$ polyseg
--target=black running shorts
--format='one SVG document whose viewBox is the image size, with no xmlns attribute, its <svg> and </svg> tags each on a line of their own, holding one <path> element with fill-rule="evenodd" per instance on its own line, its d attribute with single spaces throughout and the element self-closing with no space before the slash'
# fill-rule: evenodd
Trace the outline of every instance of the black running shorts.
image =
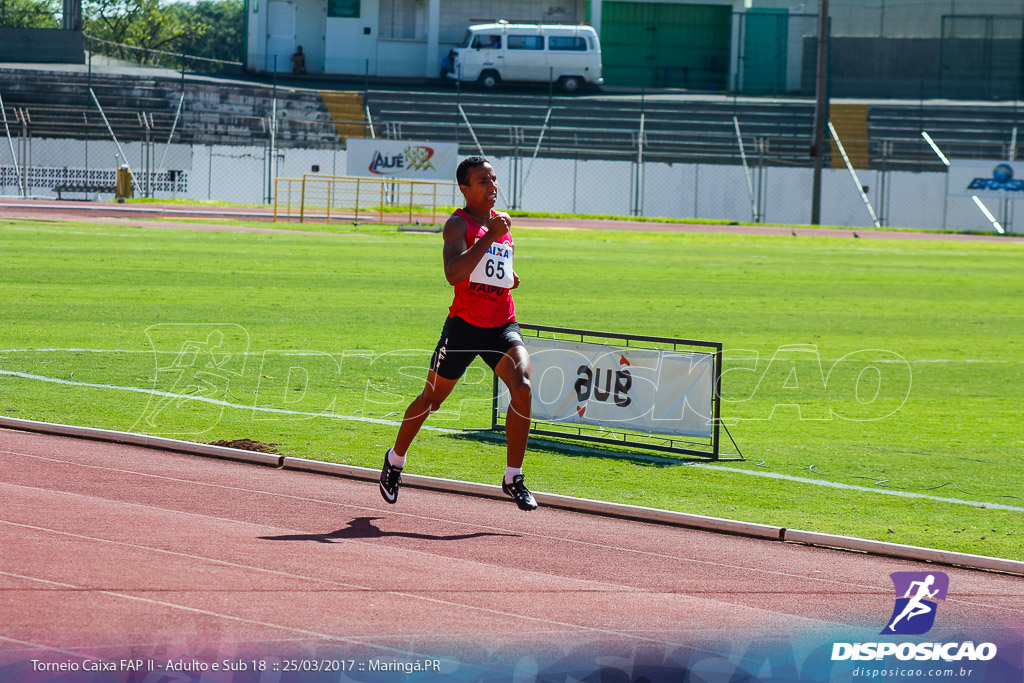
<svg viewBox="0 0 1024 683">
<path fill-rule="evenodd" d="M 484 328 L 473 325 L 456 316 L 450 316 L 446 320 L 438 343 L 431 360 L 430 369 L 445 379 L 454 380 L 459 379 L 478 354 L 493 371 L 504 354 L 514 346 L 525 346 L 518 323 L 514 321 L 495 328 Z"/>
</svg>

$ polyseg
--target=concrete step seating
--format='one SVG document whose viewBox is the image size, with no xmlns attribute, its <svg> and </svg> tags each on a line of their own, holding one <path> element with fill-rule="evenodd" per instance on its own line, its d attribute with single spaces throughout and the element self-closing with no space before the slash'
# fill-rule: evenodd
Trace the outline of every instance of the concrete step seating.
<svg viewBox="0 0 1024 683">
<path fill-rule="evenodd" d="M 868 112 L 870 107 L 866 104 L 836 103 L 830 107 L 830 120 L 841 142 L 850 162 L 855 169 L 870 169 Z M 845 163 L 834 140 L 830 133 L 831 157 L 831 168 L 846 168 Z"/>
<path fill-rule="evenodd" d="M 673 163 L 740 163 L 733 116 L 738 117 L 749 164 L 810 166 L 809 148 L 813 127 L 813 102 L 806 100 L 770 100 L 649 96 L 645 98 L 595 93 L 572 97 L 540 93 L 371 90 L 365 95 L 349 91 L 323 91 L 189 77 L 184 83 L 185 100 L 174 140 L 197 144 L 269 144 L 269 119 L 276 110 L 278 146 L 342 146 L 346 137 L 368 137 L 371 124 L 377 137 L 459 142 L 462 154 L 477 153 L 470 131 L 457 107 L 461 105 L 487 155 L 532 155 L 550 106 L 551 113 L 539 152 L 543 156 L 588 159 L 637 159 L 641 113 L 644 118 L 643 158 Z M 14 136 L 21 134 L 23 122 L 33 137 L 110 137 L 88 90 L 91 85 L 120 141 L 145 140 L 147 121 L 152 141 L 165 141 L 172 128 L 183 85 L 180 78 L 32 71 L 0 68 L 0 89 Z M 1017 157 L 1024 155 L 1024 120 L 1014 104 L 864 103 L 833 102 L 832 119 L 857 168 L 921 171 L 941 170 L 942 165 L 920 136 L 927 129 L 950 158 L 1006 159 L 1014 125 L 1020 128 Z M 843 163 L 835 152 L 828 163 Z"/>
<path fill-rule="evenodd" d="M 147 79 L 125 76 L 103 76 L 61 72 L 23 72 L 0 69 L 0 90 L 10 118 L 25 119 L 32 137 L 65 137 L 106 138 L 110 136 L 89 91 L 91 87 L 119 141 L 145 140 L 146 128 L 142 115 L 151 125 L 150 135 L 165 140 L 173 125 L 181 95 L 181 79 Z M 268 120 L 274 110 L 272 88 L 258 85 L 189 80 L 185 84 L 185 98 L 174 139 L 183 143 L 218 144 L 265 144 L 269 137 Z M 307 90 L 277 89 L 277 141 L 280 146 L 306 146 L 337 145 L 339 138 L 331 117 L 318 94 Z"/>
<path fill-rule="evenodd" d="M 552 111 L 540 150 L 541 155 L 586 158 L 633 158 L 637 156 L 641 113 L 644 118 L 644 157 L 650 160 L 735 163 L 740 158 L 732 115 L 738 116 L 748 158 L 760 156 L 760 143 L 764 143 L 766 163 L 802 163 L 806 159 L 814 108 L 800 103 L 781 105 L 770 103 L 683 101 L 636 100 L 600 97 L 560 97 L 549 100 Z M 397 129 L 405 139 L 458 141 L 466 154 L 475 150 L 470 130 L 458 110 L 460 104 L 486 153 L 501 156 L 516 150 L 515 129 L 520 133 L 518 148 L 532 154 L 550 105 L 547 97 L 463 94 L 457 98 L 450 94 L 370 91 L 367 101 L 377 130 Z"/>
<path fill-rule="evenodd" d="M 739 154 L 732 117 L 738 117 L 749 163 L 756 165 L 763 158 L 768 165 L 812 166 L 809 150 L 813 129 L 813 102 L 806 100 L 776 101 L 705 99 L 667 101 L 650 97 L 642 104 L 635 98 L 586 96 L 551 98 L 553 109 L 540 154 L 584 158 L 636 158 L 640 112 L 645 114 L 645 159 L 697 163 L 739 163 Z M 1017 158 L 1024 156 L 1024 115 L 1015 104 L 864 103 L 833 101 L 830 116 L 856 168 L 937 172 L 944 167 L 919 134 L 927 129 L 949 157 L 959 158 L 1007 158 L 1013 126 L 1019 126 Z M 527 146 L 531 155 L 550 103 L 546 94 L 537 96 L 473 93 L 449 94 L 370 91 L 368 103 L 378 132 L 389 122 L 405 139 L 457 140 L 465 153 L 476 151 L 468 129 L 456 106 L 461 104 L 487 154 L 503 155 L 514 149 L 512 129 L 518 126 L 524 133 L 519 147 Z M 825 163 L 838 168 L 846 167 L 837 151 L 831 148 Z"/>
<path fill-rule="evenodd" d="M 1008 159 L 1014 127 L 1018 127 L 1018 145 L 1015 157 L 1020 159 L 1024 153 L 1024 115 L 1014 103 L 1002 104 L 954 105 L 873 104 L 869 116 L 869 137 L 872 142 L 872 164 L 877 168 L 941 171 L 944 166 L 922 137 L 920 132 L 927 131 L 946 156 L 952 159 Z M 889 148 L 885 157 L 881 155 L 881 144 L 885 140 Z"/>
<path fill-rule="evenodd" d="M 366 121 L 364 99 L 360 92 L 320 90 L 319 95 L 334 125 L 338 137 L 343 140 L 349 137 L 370 137 L 368 125 Z"/>
</svg>

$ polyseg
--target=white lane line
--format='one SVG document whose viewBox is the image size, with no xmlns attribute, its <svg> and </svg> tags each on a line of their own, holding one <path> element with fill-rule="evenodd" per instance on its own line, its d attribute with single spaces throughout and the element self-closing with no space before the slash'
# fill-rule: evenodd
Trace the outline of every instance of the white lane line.
<svg viewBox="0 0 1024 683">
<path fill-rule="evenodd" d="M 795 482 L 830 488 L 867 492 L 907 498 L 922 499 L 959 505 L 967 505 L 973 507 L 1020 512 L 1024 512 L 1024 507 L 1015 506 L 999 503 L 984 501 L 973 501 L 935 496 L 914 492 L 880 489 L 851 484 L 806 478 L 797 476 L 771 472 L 763 472 L 699 463 L 687 464 L 687 466 L 704 469 L 742 474 Z"/>
<path fill-rule="evenodd" d="M 584 632 L 622 638 L 630 638 L 656 644 L 700 649 L 686 643 L 641 636 L 632 636 L 628 632 L 594 627 L 510 612 L 392 590 L 385 590 L 319 578 L 271 570 L 195 555 L 135 544 L 99 538 L 4 520 L 0 520 L 0 524 L 91 541 L 123 546 L 258 572 L 277 574 L 296 579 L 308 580 L 381 595 L 388 595 L 434 603 L 450 608 L 480 612 L 491 615 L 527 621 L 561 629 L 568 632 Z M 350 638 L 337 637 L 326 634 L 201 610 L 181 605 L 123 594 L 118 592 L 59 583 L 12 573 L 0 570 L 0 575 L 55 584 L 79 590 L 128 598 L 197 612 L 253 624 L 283 629 L 306 635 L 349 643 L 361 643 L 362 641 Z M 790 617 L 796 620 L 836 624 L 757 608 L 748 608 L 776 616 Z M 427 655 L 399 650 L 379 645 L 372 645 L 380 649 L 422 657 Z M 658 593 L 631 588 L 629 592 L 657 597 Z"/>
<path fill-rule="evenodd" d="M 82 651 L 98 652 L 103 650 L 134 651 L 144 648 L 172 648 L 180 645 L 182 639 L 176 640 L 141 642 L 134 642 L 91 644 L 82 644 L 78 645 L 72 644 L 64 646 L 68 654 L 77 653 L 76 656 L 97 659 L 106 659 L 98 656 L 82 654 Z M 293 637 L 269 638 L 262 638 L 235 642 L 235 646 L 242 644 L 250 646 L 257 644 L 264 644 L 268 645 L 310 642 L 315 640 L 307 636 L 295 636 Z M 51 649 L 55 649 L 42 644 L 30 643 L 31 646 Z M 6 638 L 15 642 L 21 642 L 14 639 Z M 115 658 L 122 659 L 119 653 Z M 5 640 L 4 636 L 0 636 L 0 640 Z M 0 649 L 0 656 L 5 652 Z"/>
<path fill-rule="evenodd" d="M 578 629 L 608 635 L 629 637 L 627 633 L 548 619 L 539 618 L 392 590 L 385 591 L 355 584 L 273 570 L 148 546 L 87 536 L 0 519 L 0 524 L 25 528 L 94 541 L 211 562 L 235 568 L 250 570 L 345 587 L 350 589 L 382 592 L 403 597 L 441 604 L 449 607 L 466 608 L 507 617 L 514 617 L 563 628 Z M 547 579 L 554 578 L 579 584 L 591 584 L 597 586 L 596 592 L 609 592 L 604 586 L 615 592 L 624 592 L 648 596 L 666 595 L 664 591 L 657 591 L 611 583 L 606 581 L 566 577 L 533 570 L 515 569 L 517 573 L 539 576 Z M 263 529 L 303 533 L 303 530 L 209 516 L 196 513 L 177 511 L 140 504 L 109 500 L 83 494 L 64 492 L 55 492 L 65 495 L 136 507 L 252 526 Z M 425 555 L 435 560 L 439 558 L 454 562 L 492 569 L 498 568 L 507 570 L 511 569 L 477 561 L 404 548 L 393 547 L 388 549 L 411 554 Z M 746 609 L 799 620 L 834 625 L 843 623 L 812 618 L 745 605 L 741 606 Z M 704 596 L 698 598 L 685 593 L 673 594 L 697 602 L 712 602 L 735 610 L 737 605 Z M 37 491 L 52 494 L 53 490 L 6 483 L 0 485 Z M 379 551 L 379 545 L 355 539 L 341 539 L 347 542 L 370 547 Z M 654 643 L 683 646 L 683 643 L 645 638 L 640 638 Z M 620 550 L 614 547 L 589 544 L 601 548 Z M 553 540 L 562 540 L 552 536 Z M 748 568 L 739 568 L 757 572 Z"/>
<path fill-rule="evenodd" d="M 332 413 L 316 413 L 238 404 L 197 395 L 184 395 L 156 390 L 112 385 L 86 383 L 0 369 L 0 374 L 66 385 L 119 390 L 179 399 L 193 400 L 226 407 L 269 413 L 327 418 L 392 426 L 400 426 L 401 422 L 397 421 Z M 737 473 L 844 490 L 852 490 L 899 497 L 922 499 L 951 504 L 1024 512 L 1024 507 L 985 501 L 973 501 L 935 496 L 920 493 L 874 488 L 800 477 L 778 473 L 764 472 L 693 462 L 687 462 L 686 466 L 722 472 Z M 463 434 L 460 430 L 423 425 L 421 429 L 444 434 Z M 580 450 L 593 450 L 584 447 Z"/>
<path fill-rule="evenodd" d="M 363 642 L 335 635 L 246 618 L 178 604 L 109 590 L 98 590 L 90 592 L 169 608 L 231 621 L 301 634 L 305 636 L 352 645 L 362 645 L 408 657 L 426 659 L 429 655 L 371 643 Z M 33 577 L 0 570 L 1 575 L 49 584 L 75 590 L 89 590 L 85 587 Z M 451 660 L 441 660 L 456 664 L 460 664 Z"/>
<path fill-rule="evenodd" d="M 55 652 L 74 657 L 85 659 L 93 659 L 103 661 L 115 661 L 103 657 L 92 655 L 83 654 L 75 651 L 51 646 L 39 643 L 25 641 L 0 635 L 0 641 L 10 642 L 37 650 L 41 649 Z"/>
<path fill-rule="evenodd" d="M 94 537 L 6 520 L 0 520 L 0 524 L 21 527 L 89 540 L 221 564 L 231 567 L 334 585 L 361 591 L 381 591 L 370 587 L 241 564 L 138 544 Z M 67 496 L 173 514 L 255 527 L 260 530 L 270 530 L 297 533 L 309 533 L 305 530 L 221 517 L 97 497 L 85 494 L 0 482 L 0 486 L 30 490 L 51 494 L 56 493 Z M 561 576 L 530 569 L 513 569 L 517 573 L 545 578 L 554 578 L 578 584 L 590 584 L 596 587 L 589 589 L 565 589 L 576 592 L 591 592 L 595 593 L 624 592 L 645 595 L 659 594 L 661 592 L 594 579 L 583 579 Z M 479 561 L 401 547 L 390 547 L 388 551 L 427 556 L 433 560 L 442 559 L 489 569 L 511 569 Z M 393 591 L 385 591 L 396 595 L 433 601 L 452 606 L 464 606 L 458 603 Z M 357 539 L 337 539 L 337 541 L 362 545 L 379 551 L 380 545 Z M 557 621 L 540 620 L 561 627 L 592 628 Z M 484 608 L 474 608 L 501 615 L 522 617 L 512 613 Z M 337 507 L 351 507 L 380 513 L 379 509 L 338 504 Z M 423 517 L 407 514 L 405 516 L 441 522 L 449 520 Z M 314 502 L 326 502 L 294 496 L 283 496 L 299 500 Z M 615 547 L 588 543 L 602 549 L 619 550 Z M 471 528 L 494 528 L 466 523 L 460 523 Z M 596 630 L 614 635 L 619 632 Z M 548 537 L 554 540 L 563 540 L 556 537 Z M 262 493 L 258 491 L 245 490 L 254 493 Z"/>
<path fill-rule="evenodd" d="M 843 490 L 850 490 L 890 496 L 928 500 L 944 503 L 1018 512 L 1024 512 L 1024 507 L 988 501 L 975 501 L 930 495 L 921 493 L 869 487 L 771 472 L 766 472 L 695 462 L 685 462 L 684 466 L 719 472 L 735 473 Z M 186 400 L 193 400 L 231 408 L 278 414 L 326 418 L 391 426 L 400 426 L 401 422 L 397 421 L 332 413 L 317 413 L 238 404 L 227 401 L 196 395 L 184 395 L 150 389 L 78 382 L 14 371 L 0 370 L 0 375 L 5 375 L 73 386 L 126 391 Z M 422 425 L 421 429 L 444 434 L 463 434 L 461 430 Z M 571 450 L 591 451 L 595 449 L 580 447 Z"/>
<path fill-rule="evenodd" d="M 869 487 L 771 472 L 766 472 L 695 462 L 684 462 L 684 466 L 719 472 L 742 474 L 842 490 L 857 491 L 906 498 L 921 499 L 950 504 L 1020 512 L 1024 512 L 1024 507 L 988 501 L 975 501 L 930 495 L 921 493 Z M 246 406 L 200 396 L 188 396 L 153 390 L 81 383 L 68 380 L 61 380 L 36 376 L 28 377 L 71 385 L 87 386 L 97 388 L 110 388 L 184 399 L 198 400 L 221 406 L 268 412 L 316 417 L 326 417 L 336 419 L 394 426 L 400 426 L 402 422 L 373 418 L 335 414 L 301 412 L 278 409 Z M 457 430 L 423 425 L 422 429 L 445 434 L 462 434 L 462 430 Z M 587 447 L 572 447 L 559 444 L 559 447 L 589 452 L 595 450 Z M 0 370 L 0 375 L 6 374 L 25 377 L 25 373 Z"/>
<path fill-rule="evenodd" d="M 388 515 L 461 526 L 476 530 L 511 533 L 552 541 L 581 545 L 602 550 L 627 553 L 682 562 L 721 569 L 730 569 L 789 578 L 799 578 L 839 585 L 846 587 L 857 587 L 886 592 L 890 591 L 888 587 L 870 586 L 754 567 L 721 563 L 668 554 L 527 531 L 509 527 L 501 527 L 441 518 L 395 510 L 386 510 Z M 296 495 L 181 478 L 76 462 L 63 459 L 5 450 L 0 450 L 0 454 L 15 455 L 32 459 L 59 463 L 78 467 L 133 475 L 195 486 L 200 486 L 318 504 L 380 514 L 382 510 L 378 508 Z M 202 514 L 151 506 L 114 499 L 100 498 L 72 492 L 61 492 L 125 505 L 166 511 L 212 519 L 226 519 Z M 54 490 L 0 482 L 12 486 L 47 492 Z M 260 527 L 267 526 L 231 518 L 225 520 Z M 288 531 L 307 533 L 298 530 L 283 528 Z M 424 552 L 407 549 L 406 552 Z"/>
<path fill-rule="evenodd" d="M 873 488 L 859 485 L 813 479 L 773 472 L 764 472 L 689 461 L 680 463 L 681 466 L 788 481 L 822 487 L 856 491 L 907 498 L 912 498 L 973 507 L 1020 512 L 1024 512 L 1024 507 L 988 501 L 976 501 L 936 496 L 914 492 Z M 263 411 L 332 418 L 396 426 L 400 426 L 401 422 L 355 416 L 347 416 L 335 414 L 297 412 L 280 409 L 256 408 Z M 231 407 L 253 409 L 246 406 L 192 396 L 183 396 L 161 392 L 156 392 L 166 396 L 205 401 Z M 423 425 L 422 429 L 448 434 L 462 434 L 462 431 Z M 590 447 L 558 444 L 559 448 L 577 451 L 591 452 L 595 450 Z M 64 383 L 75 384 L 68 380 Z M 5 373 L 0 369 L 0 375 Z"/>
<path fill-rule="evenodd" d="M 854 583 L 849 581 L 708 561 L 557 536 L 541 534 L 511 528 L 486 525 L 389 510 L 390 515 L 498 532 L 509 532 L 545 540 L 585 546 L 602 550 L 650 557 L 701 566 L 750 572 L 756 575 L 767 575 L 815 582 L 847 589 L 858 588 L 877 593 L 888 594 L 892 588 Z M 321 504 L 327 506 L 379 513 L 381 509 L 301 496 L 204 482 L 81 463 L 42 456 L 0 450 L 0 453 L 9 454 L 81 467 L 165 480 L 196 486 L 202 486 Z M 102 498 L 69 492 L 62 492 L 69 495 L 101 500 L 125 505 L 250 525 L 262 528 L 267 526 L 246 521 L 200 514 Z M 1024 611 L 1001 605 L 995 605 L 948 597 L 947 602 L 987 608 L 1015 613 Z M 448 559 L 493 568 L 493 565 L 463 558 L 458 558 L 410 549 L 400 549 L 404 552 Z M 608 586 L 621 590 L 648 592 L 643 589 L 596 580 L 572 579 L 579 582 Z M 50 489 L 7 484 L 12 486 L 45 492 L 54 492 Z M 545 576 L 552 576 L 543 572 L 518 570 L 523 572 Z M 281 527 L 272 527 L 280 530 L 304 533 L 300 530 Z M 356 539 L 344 539 L 350 542 L 367 544 Z"/>
<path fill-rule="evenodd" d="M 264 532 L 268 530 L 308 535 L 310 531 L 199 513 L 99 497 L 87 494 L 10 483 L 0 481 L 0 486 L 86 499 L 88 501 L 98 501 L 119 506 L 138 508 L 147 511 L 154 511 L 240 525 L 250 526 Z M 479 561 L 409 548 L 389 547 L 388 551 L 424 556 L 433 561 L 440 559 L 492 570 L 498 568 L 506 572 L 512 571 L 528 576 L 537 576 L 545 578 L 555 578 L 577 584 L 590 584 L 596 588 L 579 589 L 567 587 L 566 590 L 576 590 L 580 592 L 617 592 L 650 593 L 641 588 L 592 579 L 566 577 L 530 569 L 514 569 Z M 380 551 L 380 545 L 355 538 L 347 539 L 339 538 L 331 541 L 338 543 L 342 542 L 364 546 Z M 166 551 L 150 546 L 131 544 L 126 542 L 110 540 L 106 542 L 137 548 L 182 555 L 173 551 Z M 313 577 L 306 577 L 289 572 L 282 572 L 266 569 L 262 571 L 288 577 L 307 578 L 311 580 L 321 580 Z M 360 590 L 376 590 L 353 584 L 346 584 L 333 581 L 322 580 L 327 583 Z M 355 506 L 338 505 L 380 513 L 380 508 L 362 508 Z M 6 520 L 0 520 L 0 524 L 30 526 Z M 237 565 L 224 561 L 226 565 L 246 569 L 250 565 Z M 77 534 L 50 529 L 56 533 L 66 533 L 72 536 Z M 208 559 L 201 556 L 187 556 L 193 559 Z M 468 524 L 463 525 L 472 528 L 487 528 Z M 448 522 L 442 519 L 433 519 L 438 522 Z M 91 540 L 105 540 L 85 536 Z M 515 535 L 515 530 L 507 530 Z M 311 500 L 296 497 L 299 500 Z"/>
<path fill-rule="evenodd" d="M 157 390 L 106 384 L 90 383 L 67 380 L 8 370 L 0 370 L 0 376 L 9 376 L 70 386 L 116 390 L 177 399 L 197 401 L 214 405 L 266 413 L 326 418 L 393 426 L 399 426 L 401 422 L 397 421 L 332 413 L 317 413 L 302 411 L 294 411 L 263 406 L 244 405 L 198 395 L 187 395 Z M 449 434 L 461 434 L 462 430 L 456 430 L 425 425 L 420 429 Z"/>
</svg>

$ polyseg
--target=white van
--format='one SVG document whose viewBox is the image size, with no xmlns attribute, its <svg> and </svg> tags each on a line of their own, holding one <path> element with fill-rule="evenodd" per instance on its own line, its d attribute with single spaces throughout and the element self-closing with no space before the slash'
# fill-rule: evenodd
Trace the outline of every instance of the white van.
<svg viewBox="0 0 1024 683">
<path fill-rule="evenodd" d="M 565 92 L 575 92 L 585 84 L 598 85 L 603 84 L 600 45 L 594 27 L 582 25 L 511 24 L 506 22 L 470 26 L 464 44 L 450 52 L 447 74 L 448 78 L 464 81 L 476 81 L 486 88 L 491 89 L 503 81 L 548 82 L 552 78 Z"/>
</svg>

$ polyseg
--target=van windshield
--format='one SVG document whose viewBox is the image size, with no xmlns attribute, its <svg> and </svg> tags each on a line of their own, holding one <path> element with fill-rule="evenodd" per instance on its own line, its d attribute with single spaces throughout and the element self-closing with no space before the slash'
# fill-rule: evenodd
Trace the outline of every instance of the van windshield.
<svg viewBox="0 0 1024 683">
<path fill-rule="evenodd" d="M 471 42 L 473 37 L 473 33 L 467 29 L 464 39 L 460 44 L 462 46 L 467 48 L 471 46 Z"/>
</svg>

